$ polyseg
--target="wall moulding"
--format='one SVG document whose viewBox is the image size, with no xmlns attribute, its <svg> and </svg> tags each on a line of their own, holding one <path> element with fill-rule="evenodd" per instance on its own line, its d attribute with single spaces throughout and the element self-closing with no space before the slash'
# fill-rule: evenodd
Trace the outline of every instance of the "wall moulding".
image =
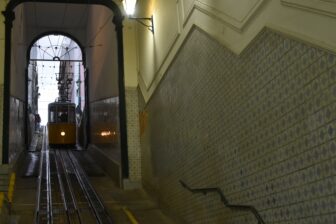
<svg viewBox="0 0 336 224">
<path fill-rule="evenodd" d="M 327 7 L 331 14 L 336 15 L 336 0 L 274 0 L 268 1 L 264 0 L 260 1 L 256 0 L 223 0 L 219 1 L 207 0 L 179 0 L 180 6 L 180 32 L 169 49 L 167 55 L 151 77 L 153 77 L 149 86 L 140 71 L 138 79 L 139 86 L 144 98 L 145 102 L 149 101 L 179 50 L 186 40 L 191 31 L 196 27 L 202 30 L 217 41 L 234 53 L 238 55 L 245 49 L 264 27 L 276 30 L 295 38 L 335 52 L 336 49 L 335 40 L 336 31 L 329 28 L 335 26 L 336 20 L 331 18 L 325 11 L 317 10 L 320 14 L 313 12 L 309 7 L 315 6 L 315 8 Z M 228 20 L 224 21 L 223 17 L 227 9 L 223 10 L 223 5 L 234 2 L 243 4 L 245 9 L 240 8 L 233 12 L 229 12 L 231 17 L 231 26 Z M 302 3 L 301 7 L 296 3 Z M 218 7 L 214 7 L 217 3 Z"/>
<path fill-rule="evenodd" d="M 156 70 L 153 75 L 152 79 L 148 81 L 140 75 L 142 81 L 145 85 L 147 90 L 151 87 L 158 73 L 162 70 L 162 66 L 166 63 L 167 59 L 175 45 L 181 33 L 180 20 L 180 5 L 179 1 L 174 4 L 167 4 L 168 1 L 162 1 L 166 4 L 157 9 L 156 13 L 163 16 L 161 17 L 157 17 L 155 23 L 156 23 L 155 32 L 156 32 L 154 40 L 154 46 L 162 46 L 155 49 L 155 56 Z M 175 12 L 173 17 L 167 11 Z M 164 19 L 170 16 L 172 17 L 170 20 Z M 140 73 L 144 71 L 140 71 Z"/>
<path fill-rule="evenodd" d="M 207 0 L 194 0 L 191 2 L 187 0 L 182 1 L 183 7 L 183 25 L 185 25 L 190 17 L 194 10 L 197 10 L 209 16 L 220 20 L 228 25 L 232 28 L 238 31 L 242 31 L 246 25 L 253 16 L 254 14 L 266 0 L 235 0 L 217 1 L 215 2 Z M 236 8 L 237 4 L 242 7 Z"/>
<path fill-rule="evenodd" d="M 334 0 L 280 0 L 283 5 L 303 10 L 323 15 L 327 16 L 336 17 L 336 1 Z"/>
<path fill-rule="evenodd" d="M 180 35 L 180 33 L 179 32 L 175 33 L 171 36 L 173 37 L 170 44 L 168 46 L 170 47 L 167 50 L 167 52 L 164 57 L 161 61 L 163 62 L 159 63 L 159 67 L 155 72 L 155 73 L 153 77 L 149 83 L 145 81 L 141 75 L 140 71 L 139 74 L 140 79 L 141 77 L 141 82 L 146 86 L 146 90 L 149 90 L 154 83 L 154 81 L 159 74 L 162 69 L 163 66 L 168 59 L 167 59 L 171 51 L 173 50 L 174 46 L 178 39 Z"/>
</svg>

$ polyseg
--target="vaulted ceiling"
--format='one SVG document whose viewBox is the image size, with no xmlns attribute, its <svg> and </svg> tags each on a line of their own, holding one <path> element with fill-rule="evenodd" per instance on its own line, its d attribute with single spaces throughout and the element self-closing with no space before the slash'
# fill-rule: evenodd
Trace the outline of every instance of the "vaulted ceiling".
<svg viewBox="0 0 336 224">
<path fill-rule="evenodd" d="M 29 45 L 35 38 L 43 33 L 54 31 L 58 31 L 70 34 L 78 40 L 83 46 L 88 45 L 92 37 L 92 29 L 89 34 L 87 28 L 90 22 L 89 17 L 100 17 L 96 19 L 94 24 L 98 29 L 104 26 L 104 24 L 109 18 L 112 23 L 113 11 L 104 6 L 98 5 L 82 4 L 78 4 L 43 2 L 27 2 L 19 5 L 15 9 L 15 18 L 14 23 L 20 24 L 24 27 L 20 32 L 24 33 L 26 45 Z M 106 12 L 101 15 L 97 15 L 96 11 Z M 95 15 L 91 13 L 95 11 Z"/>
<path fill-rule="evenodd" d="M 26 24 L 28 27 L 51 28 L 57 29 L 61 28 L 70 29 L 76 29 L 85 28 L 87 23 L 88 16 L 87 16 L 89 9 L 90 5 L 69 4 L 51 3 L 24 3 L 24 9 L 26 17 Z"/>
</svg>

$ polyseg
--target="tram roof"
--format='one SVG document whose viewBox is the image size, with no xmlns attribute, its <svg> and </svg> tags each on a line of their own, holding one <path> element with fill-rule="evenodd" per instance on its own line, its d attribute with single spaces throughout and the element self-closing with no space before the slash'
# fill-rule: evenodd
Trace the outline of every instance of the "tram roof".
<svg viewBox="0 0 336 224">
<path fill-rule="evenodd" d="M 75 103 L 67 102 L 53 102 L 48 104 L 49 107 L 54 105 L 55 106 L 75 106 Z"/>
</svg>

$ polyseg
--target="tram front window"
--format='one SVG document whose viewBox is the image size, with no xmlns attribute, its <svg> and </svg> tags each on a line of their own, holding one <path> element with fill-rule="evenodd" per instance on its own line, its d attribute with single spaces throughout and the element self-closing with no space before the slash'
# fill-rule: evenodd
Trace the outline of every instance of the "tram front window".
<svg viewBox="0 0 336 224">
<path fill-rule="evenodd" d="M 75 117 L 75 104 L 71 104 L 61 103 L 56 102 L 49 105 L 49 122 L 52 123 L 74 123 L 76 122 Z"/>
<path fill-rule="evenodd" d="M 58 118 L 60 123 L 61 122 L 67 122 L 68 118 L 68 117 L 67 113 L 63 112 L 60 112 Z"/>
</svg>

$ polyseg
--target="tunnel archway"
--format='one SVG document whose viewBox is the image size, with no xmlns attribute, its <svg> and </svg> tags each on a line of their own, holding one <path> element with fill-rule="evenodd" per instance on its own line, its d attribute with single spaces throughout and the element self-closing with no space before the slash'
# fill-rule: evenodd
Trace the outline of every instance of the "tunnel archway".
<svg viewBox="0 0 336 224">
<path fill-rule="evenodd" d="M 26 100 L 28 108 L 26 116 L 26 140 L 27 146 L 31 145 L 33 139 L 34 131 L 40 131 L 40 125 L 46 126 L 48 119 L 48 104 L 55 102 L 68 102 L 76 104 L 76 114 L 77 136 L 82 137 L 76 140 L 79 147 L 85 147 L 85 138 L 90 129 L 86 118 L 89 112 L 87 106 L 88 102 L 86 99 L 85 77 L 89 74 L 86 72 L 84 63 L 85 57 L 83 45 L 72 35 L 65 32 L 58 32 L 56 31 L 43 33 L 34 38 L 27 50 L 27 56 L 26 79 L 28 80 L 26 90 Z"/>
<path fill-rule="evenodd" d="M 6 165 L 9 161 L 9 134 L 8 130 L 10 125 L 9 121 L 10 113 L 10 97 L 11 75 L 11 52 L 12 30 L 13 22 L 15 19 L 15 8 L 21 4 L 26 3 L 46 3 L 84 5 L 98 5 L 103 6 L 113 12 L 113 17 L 112 21 L 115 27 L 115 37 L 116 42 L 118 83 L 119 111 L 120 143 L 121 151 L 122 177 L 127 179 L 128 175 L 127 131 L 126 126 L 125 92 L 124 77 L 123 41 L 122 26 L 123 17 L 118 5 L 114 2 L 109 0 L 93 0 L 89 1 L 85 0 L 12 0 L 7 4 L 6 9 L 3 13 L 5 17 L 5 44 L 4 67 L 4 100 L 3 123 L 3 147 L 2 162 Z"/>
<path fill-rule="evenodd" d="M 72 40 L 77 44 L 80 49 L 81 53 L 81 61 L 82 59 L 84 66 L 86 61 L 84 45 L 73 35 L 67 32 L 60 31 L 56 30 L 58 31 L 49 31 L 41 33 L 34 38 L 33 38 L 28 47 L 26 56 L 28 62 L 30 59 L 30 52 L 36 42 L 40 39 L 46 36 L 51 35 L 61 35 L 66 37 Z"/>
</svg>

